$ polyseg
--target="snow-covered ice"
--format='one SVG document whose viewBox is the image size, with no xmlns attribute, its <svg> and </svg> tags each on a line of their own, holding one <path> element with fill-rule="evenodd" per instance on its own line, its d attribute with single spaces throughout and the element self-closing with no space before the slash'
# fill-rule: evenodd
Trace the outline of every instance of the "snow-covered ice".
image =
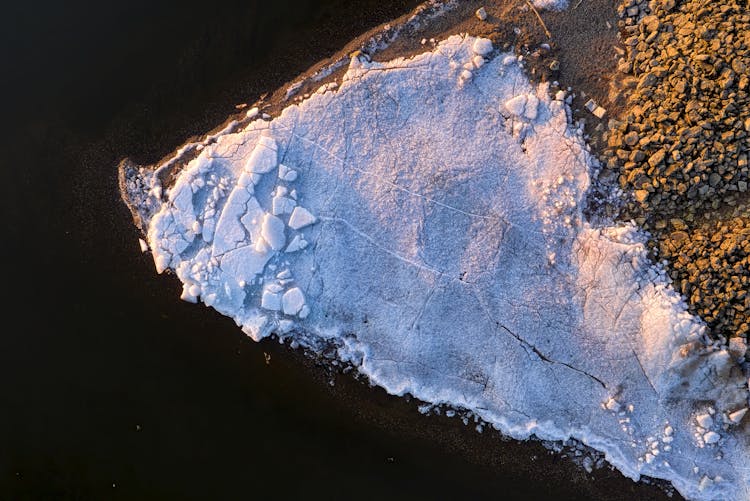
<svg viewBox="0 0 750 501">
<path fill-rule="evenodd" d="M 747 385 L 729 352 L 706 344 L 703 322 L 689 314 L 681 297 L 671 289 L 663 271 L 648 261 L 644 235 L 630 225 L 592 227 L 581 214 L 594 164 L 580 135 L 570 127 L 563 94 L 551 99 L 545 86 L 532 86 L 513 55 L 493 53 L 490 41 L 455 35 L 422 55 L 381 64 L 354 57 L 340 86 L 288 107 L 276 119 L 252 121 L 243 131 L 221 134 L 184 167 L 171 188 L 162 191 L 155 175 L 143 189 L 160 204 L 148 223 L 148 240 L 158 273 L 170 267 L 185 285 L 184 299 L 200 300 L 230 317 L 255 341 L 274 334 L 315 350 L 333 346 L 339 357 L 394 395 L 412 395 L 428 403 L 466 409 L 511 437 L 562 441 L 573 438 L 604 453 L 608 461 L 633 480 L 645 475 L 669 480 L 685 496 L 697 499 L 750 499 L 750 449 L 746 431 Z"/>
</svg>

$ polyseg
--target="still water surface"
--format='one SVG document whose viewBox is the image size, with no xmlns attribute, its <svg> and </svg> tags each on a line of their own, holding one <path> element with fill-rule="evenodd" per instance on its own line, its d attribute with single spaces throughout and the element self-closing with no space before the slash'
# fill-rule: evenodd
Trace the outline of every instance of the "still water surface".
<svg viewBox="0 0 750 501">
<path fill-rule="evenodd" d="M 303 0 L 188 2 L 69 3 L 45 1 L 4 5 L 0 32 L 2 172 L 4 325 L 0 335 L 0 499 L 254 499 L 258 497 L 360 498 L 617 499 L 655 498 L 662 494 L 650 487 L 637 486 L 605 468 L 593 483 L 585 473 L 533 444 L 502 443 L 495 434 L 479 435 L 455 420 L 422 417 L 413 405 L 346 377 L 335 377 L 335 387 L 322 369 L 272 342 L 253 344 L 230 321 L 209 309 L 180 302 L 177 279 L 156 275 L 149 257 L 139 253 L 136 234 L 116 189 L 116 163 L 126 154 L 141 162 L 154 162 L 189 138 L 220 123 L 239 102 L 250 102 L 287 81 L 358 34 L 415 6 L 415 0 Z"/>
</svg>

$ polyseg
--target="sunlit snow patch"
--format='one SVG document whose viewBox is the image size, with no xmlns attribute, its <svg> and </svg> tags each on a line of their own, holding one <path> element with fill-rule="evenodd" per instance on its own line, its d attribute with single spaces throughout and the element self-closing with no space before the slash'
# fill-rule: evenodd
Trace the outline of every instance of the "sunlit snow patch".
<svg viewBox="0 0 750 501">
<path fill-rule="evenodd" d="M 273 333 L 310 347 L 334 346 L 340 358 L 395 395 L 411 394 L 427 402 L 467 408 L 511 437 L 562 440 L 572 437 L 607 454 L 605 458 L 631 478 L 647 475 L 670 480 L 682 494 L 698 499 L 749 499 L 748 444 L 742 421 L 747 403 L 747 386 L 726 350 L 706 347 L 702 323 L 687 313 L 683 302 L 647 258 L 643 236 L 632 226 L 593 228 L 580 215 L 592 161 L 580 137 L 570 130 L 564 101 L 550 99 L 545 86 L 532 87 L 513 55 L 493 57 L 490 41 L 452 36 L 429 53 L 381 64 L 355 58 L 336 92 L 317 93 L 272 121 L 255 120 L 242 132 L 223 134 L 184 167 L 148 225 L 148 240 L 158 271 L 173 269 L 184 284 L 183 299 L 200 300 L 234 319 L 256 341 Z M 161 193 L 155 176 L 148 193 Z"/>
</svg>

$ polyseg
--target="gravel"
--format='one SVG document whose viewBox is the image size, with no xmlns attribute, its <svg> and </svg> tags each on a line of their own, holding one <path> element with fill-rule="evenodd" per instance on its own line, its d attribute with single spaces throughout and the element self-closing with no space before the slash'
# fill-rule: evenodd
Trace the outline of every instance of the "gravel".
<svg viewBox="0 0 750 501">
<path fill-rule="evenodd" d="M 645 2 L 625 0 L 618 8 L 620 34 L 625 48 L 617 66 L 626 85 L 627 105 L 618 120 L 610 121 L 610 130 L 605 134 L 604 171 L 632 196 L 622 211 L 621 218 L 635 220 L 653 234 L 652 248 L 659 258 L 666 260 L 677 289 L 685 294 L 692 311 L 705 319 L 715 337 L 747 337 L 750 312 L 748 300 L 748 257 L 750 234 L 747 188 L 749 180 L 750 134 L 750 16 L 745 2 L 726 0 L 719 2 L 664 0 Z"/>
</svg>

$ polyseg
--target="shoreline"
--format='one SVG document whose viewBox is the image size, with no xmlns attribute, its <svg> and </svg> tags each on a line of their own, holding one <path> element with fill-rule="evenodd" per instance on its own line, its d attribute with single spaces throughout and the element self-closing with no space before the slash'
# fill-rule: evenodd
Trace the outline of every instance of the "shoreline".
<svg viewBox="0 0 750 501">
<path fill-rule="evenodd" d="M 413 35 L 399 48 L 399 44 L 405 40 L 397 40 L 393 46 L 387 48 L 380 53 L 372 54 L 373 58 L 377 60 L 380 56 L 385 59 L 391 58 L 395 56 L 413 53 L 416 44 L 418 38 Z M 263 108 L 259 110 L 259 113 L 268 113 L 271 117 L 279 109 L 286 107 L 289 103 L 278 97 L 282 94 L 287 95 L 288 85 L 293 85 L 296 80 L 287 85 L 284 85 L 272 94 L 271 101 Z M 261 100 L 243 110 L 233 117 L 231 117 L 221 125 L 215 128 L 208 136 L 215 134 L 215 131 L 228 130 L 235 130 L 233 129 L 227 129 L 227 127 L 236 127 L 238 128 L 244 125 L 243 121 L 237 120 L 238 115 L 241 118 L 243 114 L 245 114 L 247 108 L 251 109 L 256 106 L 266 104 L 265 100 Z M 314 81 L 315 85 L 323 85 L 337 79 L 343 71 L 343 68 L 340 68 L 323 79 Z M 304 74 L 310 77 L 320 70 L 322 66 L 325 66 L 325 62 L 315 64 Z M 313 359 L 304 356 L 300 358 L 301 362 L 310 367 L 317 367 L 318 363 Z M 343 58 L 346 57 L 352 47 L 352 44 L 357 45 L 359 40 L 364 39 L 364 34 L 363 37 L 358 37 L 357 41 L 353 42 L 339 53 Z M 553 56 L 545 54 L 541 57 L 537 56 L 539 64 L 536 68 L 544 68 L 550 60 L 543 56 L 549 56 L 550 58 Z M 179 170 L 179 165 L 183 164 L 190 160 L 191 156 L 186 154 L 185 158 L 178 154 L 178 162 L 175 163 L 176 170 Z M 471 5 L 464 6 L 464 10 L 458 15 L 465 17 L 467 12 L 472 13 L 475 6 Z M 622 477 L 614 482 L 622 480 L 644 488 L 650 489 L 654 486 L 648 486 L 643 483 L 639 484 L 632 483 L 631 481 Z M 402 402 L 403 399 L 396 397 L 387 397 L 390 401 L 388 405 L 396 405 L 395 402 Z M 470 25 L 477 25 L 478 23 L 471 15 L 466 22 Z M 527 24 L 527 28 L 535 25 L 536 21 L 532 18 Z M 310 89 L 303 86 L 299 90 L 300 94 L 304 95 L 306 90 Z M 431 419 L 425 416 L 419 415 L 416 418 L 420 420 L 427 419 Z M 579 117 L 583 118 L 586 116 L 585 112 L 580 112 Z M 443 32 L 452 31 L 454 28 L 445 28 Z M 414 410 L 415 404 L 409 403 L 411 409 Z M 409 17 L 409 14 L 401 17 L 400 20 Z M 578 466 L 572 466 L 577 470 L 583 470 Z M 468 453 L 468 449 L 472 449 L 475 446 L 471 446 L 467 447 L 467 455 Z M 342 385 L 342 381 L 338 381 L 336 386 Z M 378 28 L 375 28 L 371 33 L 377 32 Z M 193 143 L 193 147 L 197 147 L 198 143 Z M 603 88 L 599 87 L 599 91 L 601 94 Z M 473 430 L 469 429 L 469 432 L 476 434 Z M 577 99 L 581 99 L 579 93 L 577 93 L 578 95 Z M 348 381 L 352 379 L 347 376 L 346 379 Z M 476 5 L 481 5 L 481 3 L 477 1 Z M 172 158 L 172 156 L 168 156 L 164 158 Z M 598 91 L 594 90 L 591 92 L 594 93 Z M 360 390 L 353 390 L 356 393 Z M 450 433 L 455 433 L 455 429 Z M 336 56 L 330 59 L 336 59 Z M 610 478 L 608 475 L 604 478 Z M 603 2 L 599 2 L 600 6 Z M 499 18 L 496 22 L 500 22 Z M 334 393 L 336 387 L 334 385 Z M 370 32 L 366 35 L 369 36 Z M 495 38 L 498 38 L 496 34 Z M 361 383 L 358 383 L 361 387 Z M 234 126 L 233 121 L 235 121 Z"/>
</svg>

